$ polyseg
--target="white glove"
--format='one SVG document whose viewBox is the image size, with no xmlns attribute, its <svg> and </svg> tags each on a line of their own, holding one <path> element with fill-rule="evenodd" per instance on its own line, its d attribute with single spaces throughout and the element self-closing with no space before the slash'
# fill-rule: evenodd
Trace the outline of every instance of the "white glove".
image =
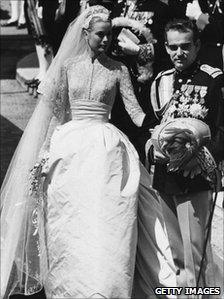
<svg viewBox="0 0 224 299">
<path fill-rule="evenodd" d="M 43 7 L 41 6 L 39 7 L 38 5 L 37 10 L 37 14 L 40 19 L 44 18 L 43 17 Z"/>
<path fill-rule="evenodd" d="M 186 15 L 189 19 L 194 20 L 198 20 L 198 19 L 202 13 L 200 6 L 198 2 L 198 0 L 194 0 L 192 3 L 188 3 L 187 6 L 186 11 Z"/>
<path fill-rule="evenodd" d="M 124 53 L 128 55 L 137 55 L 139 51 L 139 49 L 140 49 L 138 45 L 133 42 L 128 38 L 126 36 L 126 38 L 119 41 L 118 44 L 121 48 Z"/>
</svg>

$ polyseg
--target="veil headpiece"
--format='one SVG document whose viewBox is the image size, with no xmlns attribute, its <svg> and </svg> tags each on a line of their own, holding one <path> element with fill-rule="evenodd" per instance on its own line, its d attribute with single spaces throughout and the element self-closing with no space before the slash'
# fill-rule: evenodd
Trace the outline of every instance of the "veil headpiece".
<svg viewBox="0 0 224 299">
<path fill-rule="evenodd" d="M 105 21 L 109 19 L 110 13 L 104 6 L 99 5 L 95 5 L 87 8 L 72 22 L 71 22 L 63 39 L 60 47 L 57 54 L 51 64 L 47 72 L 45 77 L 39 86 L 39 92 L 46 95 L 49 94 L 52 98 L 52 93 L 57 89 L 57 84 L 60 80 L 60 74 L 61 68 L 63 64 L 67 59 L 72 58 L 76 59 L 77 57 L 81 57 L 89 55 L 88 50 L 88 46 L 84 37 L 83 33 L 83 29 L 88 29 L 90 23 L 93 18 L 98 17 Z"/>
<path fill-rule="evenodd" d="M 93 16 L 105 20 L 109 19 L 109 11 L 102 6 L 97 5 L 90 7 L 85 10 L 70 24 L 64 37 L 58 52 L 51 65 L 44 79 L 40 85 L 39 90 L 43 95 L 30 119 L 12 159 L 3 183 L 1 191 L 1 294 L 1 298 L 6 298 L 13 293 L 21 293 L 26 295 L 30 295 L 39 291 L 43 286 L 43 280 L 48 270 L 47 263 L 47 253 L 45 243 L 44 209 L 42 208 L 43 202 L 39 197 L 30 196 L 30 171 L 34 166 L 38 159 L 46 141 L 52 124 L 52 116 L 55 115 L 53 104 L 59 95 L 61 70 L 64 63 L 68 58 L 74 58 L 85 55 L 89 55 L 88 50 L 88 46 L 83 35 L 83 28 L 88 28 Z"/>
</svg>

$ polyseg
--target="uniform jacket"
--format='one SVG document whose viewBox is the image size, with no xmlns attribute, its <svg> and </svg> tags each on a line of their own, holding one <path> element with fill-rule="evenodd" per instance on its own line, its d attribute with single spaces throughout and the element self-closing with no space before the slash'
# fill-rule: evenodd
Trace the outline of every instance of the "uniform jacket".
<svg viewBox="0 0 224 299">
<path fill-rule="evenodd" d="M 210 143 L 207 147 L 217 163 L 224 158 L 224 109 L 223 90 L 224 80 L 222 71 L 218 68 L 214 68 L 208 65 L 199 65 L 198 63 L 194 63 L 190 68 L 182 72 L 179 72 L 174 69 L 162 72 L 159 74 L 153 83 L 151 91 L 151 100 L 156 116 L 161 120 L 167 117 L 180 104 L 184 102 L 189 96 L 194 99 L 195 107 L 199 107 L 198 113 L 194 117 L 200 119 L 209 125 L 211 132 L 212 139 Z M 197 191 L 206 190 L 211 188 L 208 182 L 200 175 L 196 176 L 194 179 L 186 178 L 180 173 L 167 173 L 165 165 L 156 164 L 153 184 L 155 189 L 170 194 L 178 194 Z M 173 103 L 171 109 L 169 104 L 173 96 L 174 94 L 176 99 Z M 193 117 L 187 112 L 185 117 Z M 174 111 L 172 117 L 176 117 Z"/>
</svg>

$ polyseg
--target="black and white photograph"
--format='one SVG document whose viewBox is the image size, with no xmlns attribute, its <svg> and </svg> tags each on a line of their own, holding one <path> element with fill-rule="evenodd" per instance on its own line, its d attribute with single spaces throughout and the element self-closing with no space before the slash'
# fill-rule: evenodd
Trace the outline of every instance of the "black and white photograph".
<svg viewBox="0 0 224 299">
<path fill-rule="evenodd" d="M 1 299 L 158 299 L 224 299 L 224 62 L 224 0 L 0 0 L 1 87 L 0 91 L 1 135 L 1 219 L 0 232 L 1 240 L 0 279 Z"/>
</svg>

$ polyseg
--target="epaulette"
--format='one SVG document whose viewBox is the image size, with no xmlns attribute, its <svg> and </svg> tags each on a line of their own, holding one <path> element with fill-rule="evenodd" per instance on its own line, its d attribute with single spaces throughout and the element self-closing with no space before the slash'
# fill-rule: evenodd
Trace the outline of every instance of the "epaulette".
<svg viewBox="0 0 224 299">
<path fill-rule="evenodd" d="M 159 73 L 158 74 L 155 79 L 156 80 L 161 77 L 163 76 L 170 75 L 173 73 L 174 73 L 175 69 L 173 68 L 168 70 L 162 71 Z"/>
<path fill-rule="evenodd" d="M 200 69 L 205 72 L 212 77 L 215 78 L 220 75 L 224 73 L 220 70 L 222 69 L 216 68 L 215 68 L 206 64 L 204 64 L 200 66 Z"/>
</svg>

